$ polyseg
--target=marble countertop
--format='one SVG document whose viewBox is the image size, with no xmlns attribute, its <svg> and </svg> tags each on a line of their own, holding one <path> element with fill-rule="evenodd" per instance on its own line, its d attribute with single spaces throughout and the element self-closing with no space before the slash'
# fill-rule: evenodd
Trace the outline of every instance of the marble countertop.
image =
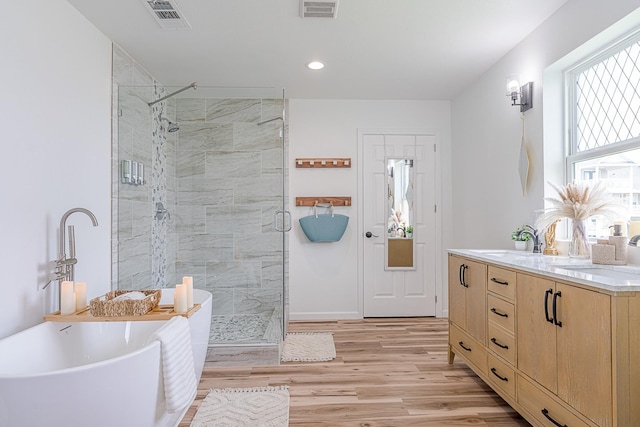
<svg viewBox="0 0 640 427">
<path fill-rule="evenodd" d="M 576 259 L 565 256 L 552 256 L 512 250 L 470 249 L 448 249 L 449 253 L 490 263 L 495 265 L 514 268 L 524 271 L 541 275 L 554 279 L 564 280 L 578 283 L 597 290 L 603 290 L 609 293 L 632 292 L 640 291 L 640 266 L 634 265 L 612 265 L 594 264 L 588 259 Z"/>
</svg>

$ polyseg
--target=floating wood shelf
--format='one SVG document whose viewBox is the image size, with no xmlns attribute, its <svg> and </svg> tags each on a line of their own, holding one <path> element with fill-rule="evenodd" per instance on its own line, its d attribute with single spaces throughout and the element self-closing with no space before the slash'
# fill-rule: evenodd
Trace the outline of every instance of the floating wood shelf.
<svg viewBox="0 0 640 427">
<path fill-rule="evenodd" d="M 296 163 L 296 168 L 351 168 L 351 158 L 296 158 L 295 165 Z"/>
<path fill-rule="evenodd" d="M 200 309 L 200 304 L 194 304 L 194 307 L 190 309 L 185 313 L 180 314 L 175 312 L 173 305 L 159 305 L 144 315 L 136 316 L 92 316 L 89 307 L 68 315 L 61 315 L 59 311 L 44 316 L 44 321 L 69 322 L 94 322 L 117 321 L 138 321 L 161 320 L 169 320 L 175 316 L 191 317 L 194 313 Z"/>
<path fill-rule="evenodd" d="M 349 196 L 328 197 L 296 197 L 296 206 L 311 206 L 320 205 L 347 206 L 351 206 L 351 197 Z"/>
</svg>

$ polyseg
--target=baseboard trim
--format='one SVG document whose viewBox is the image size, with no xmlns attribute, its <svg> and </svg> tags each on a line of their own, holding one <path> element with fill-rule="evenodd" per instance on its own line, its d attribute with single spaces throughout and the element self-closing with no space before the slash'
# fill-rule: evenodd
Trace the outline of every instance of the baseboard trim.
<svg viewBox="0 0 640 427">
<path fill-rule="evenodd" d="M 338 320 L 353 320 L 362 319 L 362 315 L 357 312 L 291 312 L 289 315 L 289 321 L 315 321 Z"/>
</svg>

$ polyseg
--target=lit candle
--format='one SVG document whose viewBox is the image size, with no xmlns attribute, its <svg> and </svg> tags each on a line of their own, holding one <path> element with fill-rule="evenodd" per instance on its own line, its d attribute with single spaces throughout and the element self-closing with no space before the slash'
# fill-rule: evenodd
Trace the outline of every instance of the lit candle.
<svg viewBox="0 0 640 427">
<path fill-rule="evenodd" d="M 65 315 L 74 314 L 76 306 L 75 304 L 74 283 L 71 281 L 63 281 L 60 286 L 60 314 Z"/>
<path fill-rule="evenodd" d="M 183 277 L 183 281 L 182 283 L 185 288 L 186 292 L 186 295 L 187 309 L 191 309 L 194 305 L 193 300 L 193 277 L 191 276 L 185 276 Z"/>
<path fill-rule="evenodd" d="M 179 314 L 186 313 L 187 309 L 186 290 L 184 285 L 178 284 L 175 291 L 174 298 L 174 311 Z"/>
<path fill-rule="evenodd" d="M 86 286 L 86 282 L 77 282 L 75 286 L 75 307 L 76 311 L 80 311 L 84 309 L 87 305 Z"/>
</svg>

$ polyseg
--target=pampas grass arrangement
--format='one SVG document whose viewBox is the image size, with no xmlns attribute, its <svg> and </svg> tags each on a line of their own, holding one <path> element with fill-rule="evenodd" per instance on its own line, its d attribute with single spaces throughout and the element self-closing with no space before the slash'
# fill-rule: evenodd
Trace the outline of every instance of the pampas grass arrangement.
<svg viewBox="0 0 640 427">
<path fill-rule="evenodd" d="M 616 219 L 628 217 L 625 207 L 613 199 L 604 184 L 599 181 L 592 185 L 586 183 L 574 182 L 560 188 L 550 183 L 553 188 L 558 192 L 558 198 L 545 198 L 549 205 L 539 217 L 535 226 L 542 231 L 557 221 L 566 218 L 571 219 L 573 229 L 570 250 L 570 255 L 585 257 L 589 257 L 589 248 L 584 221 L 592 216 L 598 215 L 603 216 L 612 221 Z"/>
<path fill-rule="evenodd" d="M 607 189 L 602 182 L 598 181 L 592 186 L 587 183 L 571 183 L 561 188 L 549 183 L 558 193 L 558 198 L 545 198 L 549 205 L 540 216 L 535 224 L 538 229 L 545 229 L 552 224 L 557 221 L 564 218 L 568 218 L 572 220 L 585 220 L 592 216 L 601 215 L 611 220 L 623 218 L 627 216 L 626 210 L 624 206 L 614 201 Z"/>
</svg>

